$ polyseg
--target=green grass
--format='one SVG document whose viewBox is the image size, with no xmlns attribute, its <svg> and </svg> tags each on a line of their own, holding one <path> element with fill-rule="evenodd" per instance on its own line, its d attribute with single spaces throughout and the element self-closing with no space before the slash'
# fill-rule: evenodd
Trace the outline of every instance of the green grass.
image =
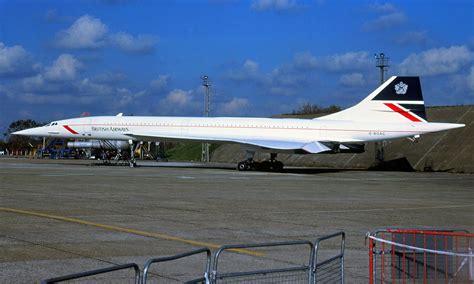
<svg viewBox="0 0 474 284">
<path fill-rule="evenodd" d="M 168 159 L 174 161 L 201 161 L 201 157 L 202 143 L 176 143 L 167 148 L 165 152 Z M 211 144 L 210 149 L 211 154 L 219 145 L 217 144 Z"/>
</svg>

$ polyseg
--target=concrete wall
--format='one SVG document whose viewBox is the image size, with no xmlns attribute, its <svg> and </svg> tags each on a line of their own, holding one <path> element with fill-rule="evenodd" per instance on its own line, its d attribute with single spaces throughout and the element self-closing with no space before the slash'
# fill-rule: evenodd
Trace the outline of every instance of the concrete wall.
<svg viewBox="0 0 474 284">
<path fill-rule="evenodd" d="M 422 171 L 427 165 L 432 166 L 435 171 L 446 171 L 470 173 L 474 173 L 474 106 L 455 106 L 451 107 L 437 107 L 427 108 L 427 117 L 430 122 L 441 122 L 464 123 L 466 127 L 449 131 L 425 135 L 420 138 L 417 144 L 405 139 L 401 139 L 393 141 L 388 141 L 385 147 L 385 159 L 390 160 L 406 157 L 415 170 Z M 361 154 L 337 154 L 307 155 L 279 155 L 277 158 L 289 166 L 302 166 L 335 168 L 340 169 L 361 168 L 365 169 L 373 165 L 375 160 L 374 143 L 367 143 L 366 152 Z M 214 151 L 211 160 L 215 162 L 229 162 L 236 163 L 245 159 L 244 153 L 239 145 L 229 144 L 221 146 Z M 268 159 L 269 154 L 257 153 L 255 159 L 260 160 Z"/>
</svg>

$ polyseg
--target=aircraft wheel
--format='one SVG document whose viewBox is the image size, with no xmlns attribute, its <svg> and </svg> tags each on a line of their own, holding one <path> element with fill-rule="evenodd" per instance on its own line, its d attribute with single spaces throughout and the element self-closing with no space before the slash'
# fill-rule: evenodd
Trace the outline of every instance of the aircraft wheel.
<svg viewBox="0 0 474 284">
<path fill-rule="evenodd" d="M 272 163 L 268 161 L 263 161 L 260 166 L 260 170 L 267 171 L 272 170 Z"/>
<path fill-rule="evenodd" d="M 240 162 L 239 164 L 238 162 L 237 170 L 241 171 L 245 171 L 248 170 L 249 167 L 248 166 L 246 162 Z"/>
<path fill-rule="evenodd" d="M 284 166 L 282 162 L 278 161 L 277 160 L 274 164 L 273 169 L 275 171 L 280 172 L 282 171 Z"/>
</svg>

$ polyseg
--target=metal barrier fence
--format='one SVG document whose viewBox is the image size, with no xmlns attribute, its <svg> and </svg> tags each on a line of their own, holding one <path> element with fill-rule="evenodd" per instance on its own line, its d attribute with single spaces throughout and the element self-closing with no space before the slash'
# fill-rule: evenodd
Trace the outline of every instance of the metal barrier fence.
<svg viewBox="0 0 474 284">
<path fill-rule="evenodd" d="M 313 273 L 314 281 L 316 283 L 320 282 L 323 283 L 344 283 L 344 261 L 345 239 L 345 233 L 341 231 L 333 234 L 322 237 L 316 240 L 315 245 L 315 253 Z M 338 254 L 334 256 L 330 257 L 318 262 L 319 259 L 318 254 L 321 244 L 326 241 L 337 238 L 340 237 L 340 249 Z"/>
<path fill-rule="evenodd" d="M 306 283 L 310 284 L 319 283 L 344 283 L 344 257 L 345 235 L 344 231 L 318 238 L 315 243 L 308 241 L 296 241 L 256 244 L 226 245 L 218 249 L 212 259 L 211 252 L 208 248 L 204 248 L 172 256 L 155 258 L 149 259 L 145 264 L 142 277 L 140 277 L 140 270 L 137 264 L 133 263 L 89 271 L 43 280 L 41 284 L 54 283 L 97 275 L 115 271 L 133 268 L 135 269 L 135 284 L 146 284 L 152 264 L 175 261 L 199 254 L 206 253 L 206 266 L 200 278 L 188 280 L 184 283 L 200 283 L 207 284 L 230 283 Z M 219 270 L 219 263 L 221 256 L 228 252 L 238 252 L 244 249 L 257 249 L 307 246 L 307 250 L 305 254 L 308 259 L 307 264 L 294 264 L 290 259 L 280 260 L 276 261 L 285 267 L 274 269 L 258 268 L 245 271 L 237 271 L 223 272 Z M 318 262 L 317 256 L 321 249 L 321 243 L 331 239 L 336 241 L 338 237 L 342 240 L 338 249 L 338 254 Z M 265 256 L 256 260 L 261 262 L 270 259 Z"/>
<path fill-rule="evenodd" d="M 294 241 L 292 242 L 281 242 L 273 243 L 253 244 L 229 245 L 221 247 L 216 253 L 214 259 L 213 271 L 211 273 L 213 283 L 294 283 L 312 283 L 312 273 L 311 269 L 314 261 L 314 246 L 312 242 L 308 241 Z M 287 267 L 278 269 L 265 269 L 249 271 L 227 272 L 225 273 L 219 272 L 218 267 L 220 256 L 226 251 L 238 249 L 260 248 L 269 247 L 298 246 L 302 245 L 306 245 L 309 247 L 308 254 L 309 260 L 308 265 Z"/>
<path fill-rule="evenodd" d="M 211 251 L 207 248 L 204 248 L 173 256 L 156 258 L 151 259 L 146 262 L 143 272 L 143 276 L 142 283 L 146 284 L 148 275 L 150 268 L 153 263 L 160 263 L 172 261 L 184 258 L 195 255 L 200 254 L 205 252 L 207 254 L 206 265 L 205 269 L 202 273 L 203 277 L 196 279 L 185 281 L 185 283 L 203 283 L 208 284 L 210 283 L 208 275 L 209 270 L 210 272 L 211 258 Z"/>
<path fill-rule="evenodd" d="M 446 283 L 472 283 L 474 277 L 472 244 L 474 235 L 464 231 L 454 230 L 416 230 L 394 229 L 385 229 L 366 234 L 369 240 L 369 283 L 405 283 L 409 281 L 415 283 L 431 283 L 439 281 Z"/>
<path fill-rule="evenodd" d="M 45 284 L 62 282 L 77 279 L 108 273 L 133 268 L 135 272 L 135 284 L 140 284 L 140 270 L 138 265 L 134 263 L 129 263 L 127 264 L 119 265 L 111 267 L 89 271 L 73 274 L 52 278 L 41 281 L 41 284 Z"/>
</svg>

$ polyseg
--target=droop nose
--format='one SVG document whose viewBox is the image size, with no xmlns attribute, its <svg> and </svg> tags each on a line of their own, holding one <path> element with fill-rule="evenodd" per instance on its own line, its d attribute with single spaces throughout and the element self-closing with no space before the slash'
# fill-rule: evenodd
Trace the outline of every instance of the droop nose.
<svg viewBox="0 0 474 284">
<path fill-rule="evenodd" d="M 33 128 L 17 131 L 12 133 L 12 135 L 29 136 L 47 136 L 48 134 L 44 127 L 35 127 L 37 128 Z"/>
</svg>

